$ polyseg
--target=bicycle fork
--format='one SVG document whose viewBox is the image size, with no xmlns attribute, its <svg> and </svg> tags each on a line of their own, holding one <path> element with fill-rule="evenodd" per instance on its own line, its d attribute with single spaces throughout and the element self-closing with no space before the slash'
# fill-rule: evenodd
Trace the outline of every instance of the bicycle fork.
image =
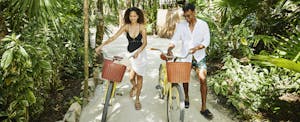
<svg viewBox="0 0 300 122">
<path fill-rule="evenodd" d="M 112 86 L 113 84 L 112 88 L 112 92 L 110 98 L 113 98 L 115 97 L 116 86 L 116 82 L 110 81 L 108 81 L 110 82 L 106 84 L 106 91 L 103 93 L 105 93 L 103 98 L 105 99 L 103 99 L 105 103 L 106 96 L 109 88 L 109 86 L 112 82 L 113 83 Z M 113 99 L 110 99 L 109 105 L 111 106 L 112 100 Z M 103 102 L 103 104 L 104 104 L 104 103 Z"/>
</svg>

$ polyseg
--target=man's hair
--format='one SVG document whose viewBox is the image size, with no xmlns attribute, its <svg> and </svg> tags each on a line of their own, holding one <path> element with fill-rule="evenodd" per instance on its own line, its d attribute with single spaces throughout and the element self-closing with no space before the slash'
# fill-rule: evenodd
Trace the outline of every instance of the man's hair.
<svg viewBox="0 0 300 122">
<path fill-rule="evenodd" d="M 182 9 L 183 9 L 184 12 L 189 11 L 187 10 L 195 11 L 195 5 L 191 3 L 188 3 L 184 5 Z"/>
</svg>

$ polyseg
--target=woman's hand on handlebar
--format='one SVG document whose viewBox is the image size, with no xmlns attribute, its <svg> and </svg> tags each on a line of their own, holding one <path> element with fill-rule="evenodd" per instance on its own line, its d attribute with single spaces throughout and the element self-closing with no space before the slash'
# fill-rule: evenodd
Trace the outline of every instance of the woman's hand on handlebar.
<svg viewBox="0 0 300 122">
<path fill-rule="evenodd" d="M 102 46 L 100 46 L 95 49 L 96 53 L 96 54 L 101 55 L 102 50 Z"/>
</svg>

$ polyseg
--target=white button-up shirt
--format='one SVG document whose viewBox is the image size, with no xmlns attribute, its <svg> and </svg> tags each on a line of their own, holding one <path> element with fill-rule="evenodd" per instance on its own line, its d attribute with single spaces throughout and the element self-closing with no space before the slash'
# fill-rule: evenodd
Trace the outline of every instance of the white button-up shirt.
<svg viewBox="0 0 300 122">
<path fill-rule="evenodd" d="M 208 25 L 205 21 L 198 19 L 197 20 L 193 31 L 191 31 L 189 27 L 189 23 L 186 21 L 185 20 L 180 22 L 176 25 L 176 28 L 173 36 L 170 43 L 175 45 L 175 48 L 180 48 L 179 54 L 180 56 L 184 56 L 188 53 L 190 49 L 200 45 L 201 44 L 205 46 L 205 48 L 198 50 L 193 54 L 194 58 L 198 61 L 197 62 L 203 59 L 206 55 L 205 50 L 208 46 L 210 43 L 210 34 Z M 180 61 L 187 62 L 191 62 L 192 60 L 192 54 L 185 59 L 184 59 Z"/>
</svg>

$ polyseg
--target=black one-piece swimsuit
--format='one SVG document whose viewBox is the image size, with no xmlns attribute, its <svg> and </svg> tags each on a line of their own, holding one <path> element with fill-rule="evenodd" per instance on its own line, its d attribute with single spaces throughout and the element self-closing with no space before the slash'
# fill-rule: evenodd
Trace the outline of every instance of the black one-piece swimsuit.
<svg viewBox="0 0 300 122">
<path fill-rule="evenodd" d="M 134 51 L 140 47 L 142 46 L 142 34 L 140 33 L 136 36 L 138 37 L 133 38 L 129 36 L 131 35 L 127 32 L 126 36 L 128 40 L 129 43 L 128 44 L 127 49 L 130 53 Z"/>
</svg>

